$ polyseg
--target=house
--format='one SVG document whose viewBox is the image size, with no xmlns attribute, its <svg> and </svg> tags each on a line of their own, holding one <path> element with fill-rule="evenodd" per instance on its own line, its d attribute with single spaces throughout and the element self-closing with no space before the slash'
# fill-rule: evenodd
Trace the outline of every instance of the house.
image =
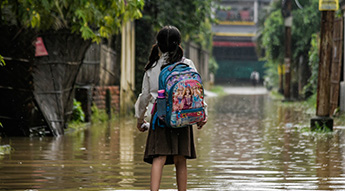
<svg viewBox="0 0 345 191">
<path fill-rule="evenodd" d="M 216 18 L 220 21 L 218 25 L 213 25 L 212 29 L 214 33 L 213 44 L 213 54 L 219 66 L 219 70 L 215 76 L 215 81 L 219 83 L 233 81 L 231 82 L 249 81 L 251 72 L 255 70 L 259 72 L 261 77 L 263 76 L 263 69 L 264 61 L 259 61 L 256 50 L 256 46 L 255 39 L 258 28 L 259 17 L 261 16 L 264 9 L 270 4 L 271 0 L 222 0 L 221 5 L 229 10 L 216 10 Z"/>
</svg>

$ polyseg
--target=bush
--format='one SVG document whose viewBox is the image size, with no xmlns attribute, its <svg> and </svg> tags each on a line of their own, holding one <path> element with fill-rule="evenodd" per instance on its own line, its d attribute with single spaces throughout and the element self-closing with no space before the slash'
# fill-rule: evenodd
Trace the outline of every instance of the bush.
<svg viewBox="0 0 345 191">
<path fill-rule="evenodd" d="M 108 120 L 108 116 L 105 110 L 102 110 L 98 109 L 96 105 L 93 105 L 91 109 L 92 111 L 92 122 L 95 123 L 100 122 L 104 122 Z"/>
<path fill-rule="evenodd" d="M 209 60 L 209 71 L 214 74 L 216 74 L 219 67 L 218 63 L 217 62 L 214 58 L 215 57 L 211 57 Z"/>
<path fill-rule="evenodd" d="M 71 121 L 76 122 L 84 122 L 85 120 L 85 115 L 83 111 L 81 106 L 81 102 L 80 102 L 75 99 L 74 98 L 73 105 L 73 110 L 72 114 Z"/>
</svg>

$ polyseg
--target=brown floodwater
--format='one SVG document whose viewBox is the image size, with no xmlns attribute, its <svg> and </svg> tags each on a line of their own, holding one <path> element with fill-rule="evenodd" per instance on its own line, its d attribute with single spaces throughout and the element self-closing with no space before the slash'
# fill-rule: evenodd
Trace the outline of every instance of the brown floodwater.
<svg viewBox="0 0 345 191">
<path fill-rule="evenodd" d="M 304 114 L 303 109 L 272 100 L 266 95 L 229 95 L 222 97 L 212 97 L 207 100 L 209 107 L 209 123 L 201 130 L 194 129 L 195 143 L 198 158 L 194 160 L 188 160 L 188 190 L 243 190 L 247 191 L 294 190 L 345 190 L 345 131 L 341 128 L 337 128 L 331 133 L 312 133 L 303 127 L 309 124 L 311 115 Z M 0 138 L 0 145 L 10 144 L 13 150 L 10 154 L 0 155 L 0 190 L 19 190 L 24 191 L 47 190 L 90 190 L 99 191 L 122 190 L 148 190 L 150 179 L 150 165 L 142 161 L 147 133 L 140 133 L 135 126 L 136 122 L 133 118 L 129 117 L 102 124 L 94 124 L 85 130 L 67 134 L 59 138 L 49 137 L 22 137 Z M 162 190 L 176 190 L 175 167 L 171 165 L 164 168 L 161 186 Z"/>
</svg>

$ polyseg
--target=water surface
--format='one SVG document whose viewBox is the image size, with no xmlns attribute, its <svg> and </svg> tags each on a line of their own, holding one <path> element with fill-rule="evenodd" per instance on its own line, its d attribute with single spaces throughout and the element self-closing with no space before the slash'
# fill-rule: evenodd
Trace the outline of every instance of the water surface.
<svg viewBox="0 0 345 191">
<path fill-rule="evenodd" d="M 323 134 L 312 133 L 305 131 L 303 127 L 309 124 L 311 116 L 303 114 L 302 109 L 284 105 L 271 99 L 266 94 L 254 95 L 230 95 L 222 97 L 208 98 L 209 112 L 209 123 L 201 130 L 194 129 L 195 141 L 198 159 L 194 160 L 188 160 L 188 190 L 260 190 L 264 191 L 277 190 L 345 190 L 345 131 L 337 128 L 333 133 Z M 141 133 L 137 131 L 135 126 L 136 122 L 133 118 L 125 118 L 103 124 L 94 124 L 85 130 L 60 137 L 28 138 L 19 137 L 1 138 L 0 145 L 9 144 L 15 149 L 11 154 L 0 155 L 0 190 L 104 190 L 148 190 L 150 179 L 150 165 L 142 161 L 147 133 Z M 161 186 L 162 190 L 176 190 L 175 168 L 171 165 L 164 168 Z"/>
</svg>

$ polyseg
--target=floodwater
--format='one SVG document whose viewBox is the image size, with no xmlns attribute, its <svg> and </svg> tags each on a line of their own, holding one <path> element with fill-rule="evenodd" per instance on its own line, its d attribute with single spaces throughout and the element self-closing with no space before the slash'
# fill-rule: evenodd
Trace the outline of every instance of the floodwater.
<svg viewBox="0 0 345 191">
<path fill-rule="evenodd" d="M 221 97 L 211 97 L 207 100 L 209 107 L 209 123 L 201 130 L 193 129 L 198 159 L 188 161 L 188 190 L 254 190 L 268 191 L 273 190 L 345 190 L 345 131 L 341 128 L 337 128 L 331 133 L 313 133 L 304 130 L 303 126 L 307 126 L 312 115 L 302 114 L 302 109 L 273 100 L 268 95 L 260 93 L 254 95 L 249 93 L 243 94 L 238 93 Z M 100 191 L 123 190 L 148 190 L 150 179 L 150 165 L 143 162 L 142 160 L 147 133 L 141 133 L 134 128 L 136 121 L 131 118 L 122 119 L 102 124 L 95 124 L 83 131 L 68 134 L 58 138 L 45 137 L 41 138 L 29 138 L 17 137 L 0 139 L 0 145 L 9 144 L 15 149 L 10 154 L 0 155 L 0 190 L 19 190 L 23 191 L 46 190 L 85 190 Z M 162 190 L 176 190 L 175 168 L 171 165 L 164 168 L 161 186 Z"/>
</svg>

